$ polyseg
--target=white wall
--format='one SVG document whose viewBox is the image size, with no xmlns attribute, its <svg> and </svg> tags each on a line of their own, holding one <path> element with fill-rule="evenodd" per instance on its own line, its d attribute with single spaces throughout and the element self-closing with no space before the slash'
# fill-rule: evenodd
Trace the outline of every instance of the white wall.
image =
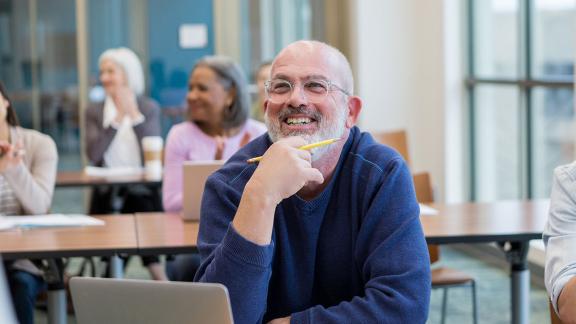
<svg viewBox="0 0 576 324">
<path fill-rule="evenodd" d="M 458 0 L 396 0 L 371 1 L 352 2 L 352 30 L 355 47 L 352 59 L 356 74 L 358 94 L 364 99 L 364 106 L 360 123 L 363 129 L 371 131 L 407 129 L 414 171 L 429 171 L 436 188 L 436 199 L 443 201 L 456 201 L 465 199 L 463 159 L 464 136 L 462 132 L 463 104 L 462 44 L 460 34 L 461 9 Z"/>
</svg>

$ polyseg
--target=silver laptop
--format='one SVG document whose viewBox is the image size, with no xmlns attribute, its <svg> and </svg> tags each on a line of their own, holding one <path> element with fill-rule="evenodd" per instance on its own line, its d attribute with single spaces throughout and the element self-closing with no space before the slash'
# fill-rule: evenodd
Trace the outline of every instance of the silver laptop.
<svg viewBox="0 0 576 324">
<path fill-rule="evenodd" d="M 164 282 L 148 280 L 108 279 L 103 278 L 73 277 L 70 282 L 71 292 L 78 323 L 82 324 L 151 323 L 186 323 L 197 324 L 211 323 L 232 324 L 233 320 L 227 288 L 220 284 L 180 282 Z"/>
<path fill-rule="evenodd" d="M 3 261 L 0 256 L 0 323 L 13 324 L 17 324 L 16 318 L 14 312 L 10 294 L 4 269 Z"/>
<path fill-rule="evenodd" d="M 194 220 L 196 221 L 200 219 L 201 204 L 205 183 L 209 175 L 210 175 L 219 169 L 226 161 L 220 160 L 213 160 L 211 161 L 186 161 L 183 165 L 183 193 L 182 197 L 183 203 L 183 209 L 182 216 L 184 220 Z"/>
</svg>

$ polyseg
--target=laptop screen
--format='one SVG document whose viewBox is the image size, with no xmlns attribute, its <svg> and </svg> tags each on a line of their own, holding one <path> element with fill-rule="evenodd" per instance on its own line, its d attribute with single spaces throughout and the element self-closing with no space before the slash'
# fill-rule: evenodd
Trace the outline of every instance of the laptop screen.
<svg viewBox="0 0 576 324">
<path fill-rule="evenodd" d="M 231 308 L 227 288 L 220 284 L 180 282 L 164 282 L 148 280 L 128 280 L 81 277 L 72 277 L 71 282 L 71 290 L 78 323 L 82 324 L 103 323 L 112 324 L 119 323 L 190 323 L 194 324 L 207 323 L 216 323 L 229 324 L 233 323 Z"/>
<path fill-rule="evenodd" d="M 184 220 L 199 220 L 200 216 L 201 204 L 205 183 L 208 177 L 222 166 L 226 162 L 222 160 L 214 160 L 210 161 L 188 161 L 183 164 L 183 193 L 182 197 L 183 209 L 182 215 Z"/>
</svg>

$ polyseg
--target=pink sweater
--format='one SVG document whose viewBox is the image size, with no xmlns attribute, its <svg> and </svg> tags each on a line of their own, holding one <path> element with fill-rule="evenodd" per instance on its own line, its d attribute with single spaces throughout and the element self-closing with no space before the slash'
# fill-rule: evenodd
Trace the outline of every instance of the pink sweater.
<svg viewBox="0 0 576 324">
<path fill-rule="evenodd" d="M 165 151 L 163 187 L 163 206 L 165 211 L 172 212 L 179 212 L 182 208 L 182 190 L 183 186 L 182 171 L 182 166 L 184 161 L 213 160 L 216 153 L 217 144 L 214 138 L 202 132 L 198 126 L 192 122 L 186 121 L 173 126 L 168 134 Z M 250 136 L 250 141 L 266 132 L 265 125 L 257 121 L 249 119 L 239 133 L 232 137 L 226 139 L 223 154 L 223 159 L 226 160 L 232 156 L 240 147 L 241 140 L 247 132 Z"/>
</svg>

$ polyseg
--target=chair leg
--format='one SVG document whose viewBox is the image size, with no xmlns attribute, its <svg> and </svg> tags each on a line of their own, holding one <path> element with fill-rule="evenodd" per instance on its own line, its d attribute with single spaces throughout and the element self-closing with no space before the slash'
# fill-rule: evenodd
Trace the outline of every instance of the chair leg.
<svg viewBox="0 0 576 324">
<path fill-rule="evenodd" d="M 443 288 L 442 308 L 441 313 L 441 324 L 445 324 L 446 313 L 447 305 L 447 288 Z"/>
<path fill-rule="evenodd" d="M 471 284 L 472 298 L 472 303 L 473 319 L 473 323 L 476 324 L 478 323 L 478 319 L 477 304 L 476 290 L 475 281 L 473 280 Z"/>
</svg>

